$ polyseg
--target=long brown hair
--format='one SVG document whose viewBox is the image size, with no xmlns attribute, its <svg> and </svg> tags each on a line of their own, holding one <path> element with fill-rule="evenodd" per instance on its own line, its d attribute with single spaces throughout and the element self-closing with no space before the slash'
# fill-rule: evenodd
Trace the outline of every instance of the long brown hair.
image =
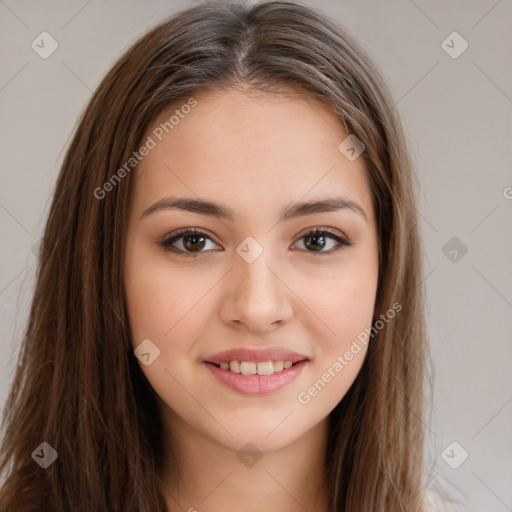
<svg viewBox="0 0 512 512">
<path fill-rule="evenodd" d="M 0 468 L 3 479 L 0 506 L 10 512 L 51 511 L 166 511 L 158 484 L 162 468 L 162 431 L 154 393 L 133 354 L 120 266 L 134 171 L 128 171 L 103 194 L 98 192 L 139 148 L 145 130 L 163 109 L 202 90 L 249 85 L 252 89 L 271 92 L 287 85 L 328 103 L 349 132 L 366 146 L 362 155 L 379 225 L 380 263 L 374 323 L 395 303 L 402 305 L 399 314 L 375 330 L 362 368 L 350 390 L 331 413 L 326 467 L 331 511 L 423 511 L 423 465 L 425 384 L 430 384 L 422 283 L 421 250 L 415 205 L 415 177 L 399 117 L 382 78 L 367 54 L 354 42 L 345 29 L 324 14 L 299 3 L 276 1 L 252 5 L 208 2 L 180 12 L 144 35 L 124 54 L 100 84 L 81 117 L 59 175 L 41 246 L 36 286 L 16 372 L 4 411 Z M 44 441 L 57 451 L 58 459 L 44 470 L 31 455 Z"/>
</svg>

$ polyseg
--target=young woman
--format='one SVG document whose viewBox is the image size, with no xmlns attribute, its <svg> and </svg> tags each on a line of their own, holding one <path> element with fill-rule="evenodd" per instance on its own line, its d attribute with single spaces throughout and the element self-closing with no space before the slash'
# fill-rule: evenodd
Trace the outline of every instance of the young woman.
<svg viewBox="0 0 512 512">
<path fill-rule="evenodd" d="M 420 244 L 415 205 L 414 177 L 401 125 L 382 79 L 371 60 L 340 26 L 321 13 L 298 3 L 264 2 L 251 6 L 208 2 L 175 15 L 133 44 L 103 80 L 82 116 L 62 166 L 41 247 L 38 278 L 17 371 L 5 409 L 0 466 L 2 477 L 0 508 L 10 511 L 214 511 L 255 510 L 337 512 L 424 512 L 423 417 L 428 375 Z"/>
</svg>

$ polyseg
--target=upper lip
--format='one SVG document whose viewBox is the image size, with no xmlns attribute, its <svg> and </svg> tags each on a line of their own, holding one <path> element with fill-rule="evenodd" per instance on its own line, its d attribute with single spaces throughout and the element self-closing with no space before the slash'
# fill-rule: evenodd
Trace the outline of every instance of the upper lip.
<svg viewBox="0 0 512 512">
<path fill-rule="evenodd" d="M 214 355 L 205 358 L 205 362 L 217 363 L 235 361 L 255 362 L 276 361 L 291 361 L 295 363 L 304 360 L 309 360 L 307 356 L 276 346 L 274 347 L 270 347 L 253 349 L 247 348 L 238 348 L 220 352 Z"/>
</svg>

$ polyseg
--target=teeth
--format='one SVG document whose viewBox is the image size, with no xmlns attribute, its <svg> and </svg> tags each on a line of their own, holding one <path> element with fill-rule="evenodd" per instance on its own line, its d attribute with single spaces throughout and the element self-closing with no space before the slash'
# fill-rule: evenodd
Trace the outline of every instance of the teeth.
<svg viewBox="0 0 512 512">
<path fill-rule="evenodd" d="M 229 368 L 231 372 L 237 373 L 241 373 L 240 367 L 240 363 L 237 361 L 231 361 L 229 364 Z"/>
<path fill-rule="evenodd" d="M 247 375 L 255 375 L 257 372 L 257 364 L 254 362 L 241 362 L 240 365 L 240 369 L 242 374 Z"/>
<path fill-rule="evenodd" d="M 266 362 L 258 362 L 257 365 L 257 374 L 260 375 L 270 375 L 274 373 L 274 370 L 272 361 L 268 361 Z"/>
<path fill-rule="evenodd" d="M 294 363 L 291 361 L 267 361 L 263 362 L 232 361 L 228 362 L 221 362 L 219 366 L 224 370 L 229 370 L 234 373 L 241 373 L 244 375 L 268 375 L 290 368 Z"/>
<path fill-rule="evenodd" d="M 274 372 L 281 371 L 283 370 L 284 366 L 284 365 L 283 361 L 274 361 L 273 364 Z"/>
</svg>

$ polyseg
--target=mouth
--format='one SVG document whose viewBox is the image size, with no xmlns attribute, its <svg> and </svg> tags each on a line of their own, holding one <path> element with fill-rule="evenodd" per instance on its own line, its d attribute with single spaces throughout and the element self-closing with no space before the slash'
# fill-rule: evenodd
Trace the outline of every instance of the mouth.
<svg viewBox="0 0 512 512">
<path fill-rule="evenodd" d="M 255 375 L 266 376 L 281 372 L 290 368 L 302 361 L 306 361 L 306 359 L 296 361 L 288 360 L 272 360 L 255 362 L 257 361 L 242 361 L 234 360 L 217 363 L 206 361 L 207 364 L 211 364 L 217 368 L 237 374 L 248 375 Z"/>
<path fill-rule="evenodd" d="M 260 396 L 275 392 L 286 386 L 298 377 L 310 361 L 307 356 L 275 346 L 276 347 L 258 348 L 252 349 L 244 348 L 229 350 L 208 357 L 202 362 L 205 366 L 218 381 L 237 393 L 253 396 Z"/>
</svg>

